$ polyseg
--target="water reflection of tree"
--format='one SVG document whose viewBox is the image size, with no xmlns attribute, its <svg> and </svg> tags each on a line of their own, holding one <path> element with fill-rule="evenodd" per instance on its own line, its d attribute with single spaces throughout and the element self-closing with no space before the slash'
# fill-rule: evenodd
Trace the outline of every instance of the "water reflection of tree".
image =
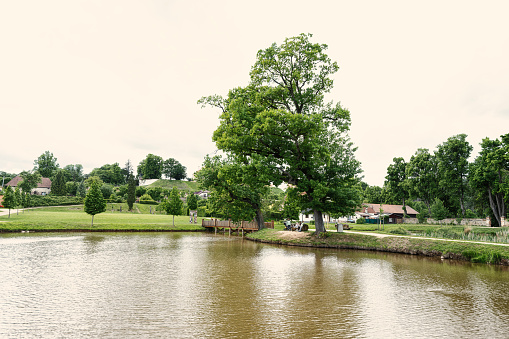
<svg viewBox="0 0 509 339">
<path fill-rule="evenodd" d="M 86 250 L 87 254 L 95 253 L 96 252 L 100 250 L 100 244 L 105 241 L 106 238 L 105 235 L 98 233 L 87 233 L 83 238 L 83 242 L 85 245 Z"/>
</svg>

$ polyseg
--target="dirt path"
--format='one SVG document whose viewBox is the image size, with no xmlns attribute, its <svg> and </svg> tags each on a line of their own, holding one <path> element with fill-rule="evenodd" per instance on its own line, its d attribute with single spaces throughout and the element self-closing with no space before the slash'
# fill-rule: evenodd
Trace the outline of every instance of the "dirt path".
<svg viewBox="0 0 509 339">
<path fill-rule="evenodd" d="M 278 231 L 278 236 L 284 239 L 297 239 L 306 237 L 311 236 L 311 233 L 307 232 L 287 231 Z"/>
</svg>

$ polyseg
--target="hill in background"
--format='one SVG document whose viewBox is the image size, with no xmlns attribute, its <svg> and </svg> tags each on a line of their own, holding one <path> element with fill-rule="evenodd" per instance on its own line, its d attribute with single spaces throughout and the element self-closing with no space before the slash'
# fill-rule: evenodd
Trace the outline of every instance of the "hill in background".
<svg viewBox="0 0 509 339">
<path fill-rule="evenodd" d="M 171 180 L 165 179 L 160 179 L 147 186 L 148 187 L 160 187 L 166 189 L 173 189 L 171 188 L 176 187 L 180 190 L 188 191 L 191 192 L 195 192 L 200 190 L 200 186 L 198 182 L 192 181 Z"/>
</svg>

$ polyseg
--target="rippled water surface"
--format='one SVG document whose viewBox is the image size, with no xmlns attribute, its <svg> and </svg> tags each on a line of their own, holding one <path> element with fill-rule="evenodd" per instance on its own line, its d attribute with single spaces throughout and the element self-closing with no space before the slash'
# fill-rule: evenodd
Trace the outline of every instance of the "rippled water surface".
<svg viewBox="0 0 509 339">
<path fill-rule="evenodd" d="M 235 337 L 242 338 L 323 338 L 509 338 L 509 271 L 501 267 L 443 262 L 419 257 L 362 252 L 280 247 L 255 243 L 228 236 L 196 233 L 112 233 L 108 234 L 48 234 L 0 235 L 0 337 L 115 338 L 136 337 L 165 338 Z"/>
</svg>

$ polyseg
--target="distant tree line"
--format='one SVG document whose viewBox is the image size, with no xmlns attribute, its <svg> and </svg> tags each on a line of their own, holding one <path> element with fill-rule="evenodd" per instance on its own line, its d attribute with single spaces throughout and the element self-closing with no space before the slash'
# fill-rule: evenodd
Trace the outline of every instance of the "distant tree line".
<svg viewBox="0 0 509 339">
<path fill-rule="evenodd" d="M 159 188 L 147 189 L 138 186 L 139 179 L 158 179 L 163 176 L 176 180 L 186 179 L 186 167 L 172 157 L 166 160 L 149 153 L 146 158 L 140 162 L 136 176 L 132 163 L 128 160 L 123 168 L 118 163 L 108 164 L 93 169 L 89 174 L 84 174 L 82 164 L 72 164 L 61 167 L 53 153 L 46 151 L 34 160 L 33 170 L 24 171 L 20 174 L 23 179 L 20 186 L 22 192 L 29 192 L 42 182 L 42 178 L 48 178 L 52 181 L 51 196 L 74 196 L 85 198 L 87 190 L 90 186 L 90 178 L 94 178 L 104 198 L 113 201 L 127 201 L 131 208 L 136 198 L 148 193 L 157 201 L 169 193 L 169 189 L 165 191 Z M 1 171 L 0 172 L 4 185 L 17 175 Z M 27 208 L 30 202 L 25 202 Z"/>
<path fill-rule="evenodd" d="M 466 140 L 467 135 L 460 134 L 451 137 L 441 144 L 432 152 L 428 149 L 420 148 L 406 161 L 401 157 L 395 157 L 387 169 L 387 173 L 383 187 L 362 184 L 364 202 L 375 203 L 410 205 L 419 212 L 422 218 L 430 216 L 438 220 L 448 217 L 463 218 L 483 218 L 490 216 L 492 220 L 492 225 L 500 225 L 501 217 L 505 217 L 509 198 L 509 134 L 503 135 L 499 138 L 494 140 L 487 138 L 482 140 L 480 153 L 472 162 L 468 162 L 473 148 Z"/>
</svg>

